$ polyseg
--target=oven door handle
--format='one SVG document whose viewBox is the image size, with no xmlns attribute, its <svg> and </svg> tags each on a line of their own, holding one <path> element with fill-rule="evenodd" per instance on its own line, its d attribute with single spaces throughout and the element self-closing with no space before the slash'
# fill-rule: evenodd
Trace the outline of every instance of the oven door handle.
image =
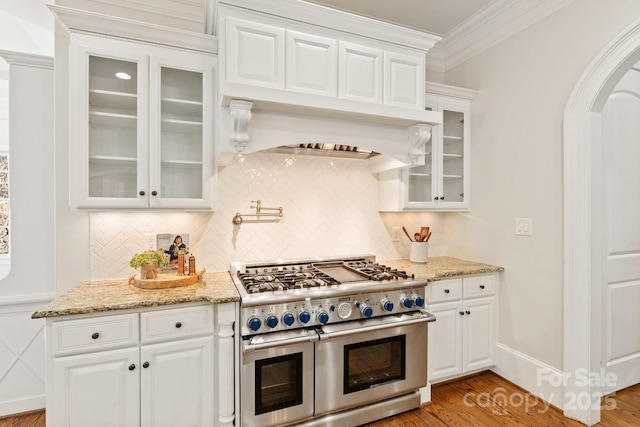
<svg viewBox="0 0 640 427">
<path fill-rule="evenodd" d="M 260 350 L 279 347 L 292 345 L 294 344 L 312 342 L 318 341 L 318 334 L 314 331 L 309 331 L 311 332 L 307 335 L 294 338 L 288 338 L 280 340 L 269 341 L 259 342 L 254 342 L 251 340 L 242 340 L 242 349 L 243 353 L 247 353 L 255 351 Z"/>
<path fill-rule="evenodd" d="M 327 331 L 323 329 L 319 334 L 319 339 L 322 341 L 368 332 L 372 332 L 391 328 L 408 326 L 423 323 L 435 322 L 436 318 L 433 314 L 423 310 L 410 314 L 411 318 L 398 320 L 394 322 L 384 321 L 389 319 L 387 318 L 379 318 L 381 323 L 370 326 L 362 326 L 362 324 L 357 327 L 332 331 Z M 371 319 L 365 322 L 370 323 Z"/>
</svg>

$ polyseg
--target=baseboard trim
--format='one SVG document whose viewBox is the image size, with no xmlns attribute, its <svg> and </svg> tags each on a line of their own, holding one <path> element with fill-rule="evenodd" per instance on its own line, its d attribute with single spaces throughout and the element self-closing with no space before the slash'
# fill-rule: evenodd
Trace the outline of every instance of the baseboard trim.
<svg viewBox="0 0 640 427">
<path fill-rule="evenodd" d="M 496 366 L 491 370 L 502 377 L 541 399 L 559 408 L 563 408 L 563 375 L 562 371 L 507 346 L 503 344 L 498 344 L 496 348 Z"/>
<path fill-rule="evenodd" d="M 9 401 L 0 402 L 0 417 L 11 415 L 21 414 L 31 412 L 38 410 L 43 410 L 45 407 L 45 395 L 41 395 Z"/>
</svg>

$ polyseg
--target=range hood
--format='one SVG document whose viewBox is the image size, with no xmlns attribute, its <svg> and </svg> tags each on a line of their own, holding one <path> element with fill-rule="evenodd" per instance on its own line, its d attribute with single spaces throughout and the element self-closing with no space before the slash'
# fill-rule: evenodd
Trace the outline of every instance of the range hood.
<svg viewBox="0 0 640 427">
<path fill-rule="evenodd" d="M 265 151 L 279 153 L 297 155 L 308 155 L 332 157 L 366 159 L 378 155 L 379 153 L 359 147 L 340 144 L 314 143 L 310 143 L 306 144 L 302 143 L 300 144 L 285 145 L 265 150 Z"/>
</svg>

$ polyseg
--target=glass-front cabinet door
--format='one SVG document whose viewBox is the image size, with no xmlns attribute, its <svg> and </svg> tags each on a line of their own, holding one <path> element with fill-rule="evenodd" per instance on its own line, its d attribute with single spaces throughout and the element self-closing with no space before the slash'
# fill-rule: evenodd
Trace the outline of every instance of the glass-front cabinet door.
<svg viewBox="0 0 640 427">
<path fill-rule="evenodd" d="M 76 190 L 72 202 L 78 208 L 212 208 L 213 150 L 213 73 L 216 59 L 209 55 L 85 36 L 70 52 L 71 71 L 76 70 L 78 75 L 70 75 L 70 130 L 71 188 Z"/>
<path fill-rule="evenodd" d="M 146 207 L 146 200 L 139 198 L 139 189 L 148 187 L 148 159 L 147 150 L 148 128 L 147 113 L 148 97 L 146 80 L 147 62 L 145 56 L 79 46 L 75 59 L 77 63 L 77 80 L 70 79 L 70 86 L 77 85 L 76 98 L 70 99 L 73 107 L 69 119 L 72 142 L 70 146 L 71 169 L 78 168 L 79 174 L 71 179 L 70 185 L 77 190 L 76 203 L 77 207 Z"/>
<path fill-rule="evenodd" d="M 469 208 L 469 107 L 470 101 L 466 100 L 432 96 L 427 102 L 427 109 L 442 112 L 443 116 L 443 124 L 433 128 L 431 138 L 425 145 L 425 158 L 424 165 L 417 166 L 404 170 L 402 174 L 403 192 L 403 208 L 409 210 L 414 209 L 419 210 L 423 209 L 462 210 Z"/>
<path fill-rule="evenodd" d="M 205 58 L 195 58 L 185 57 L 180 63 L 172 56 L 170 60 L 151 58 L 151 83 L 153 90 L 150 91 L 151 108 L 150 155 L 150 203 L 152 207 L 206 208 L 210 206 L 210 179 L 212 168 L 213 114 L 210 100 L 213 96 L 213 64 Z"/>
</svg>

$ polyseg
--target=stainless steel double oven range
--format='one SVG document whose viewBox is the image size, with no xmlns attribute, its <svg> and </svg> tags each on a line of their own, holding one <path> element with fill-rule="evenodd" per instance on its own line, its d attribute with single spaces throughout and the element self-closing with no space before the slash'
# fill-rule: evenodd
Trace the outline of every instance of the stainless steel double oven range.
<svg viewBox="0 0 640 427">
<path fill-rule="evenodd" d="M 240 424 L 247 427 L 301 424 L 311 426 L 355 426 L 419 407 L 420 397 L 419 389 L 427 384 L 427 323 L 436 318 L 423 310 L 425 280 L 418 280 L 404 272 L 375 263 L 375 257 L 368 255 L 332 259 L 300 260 L 256 263 L 231 263 L 231 274 L 241 296 L 240 326 L 241 340 L 240 359 L 241 397 Z"/>
</svg>

